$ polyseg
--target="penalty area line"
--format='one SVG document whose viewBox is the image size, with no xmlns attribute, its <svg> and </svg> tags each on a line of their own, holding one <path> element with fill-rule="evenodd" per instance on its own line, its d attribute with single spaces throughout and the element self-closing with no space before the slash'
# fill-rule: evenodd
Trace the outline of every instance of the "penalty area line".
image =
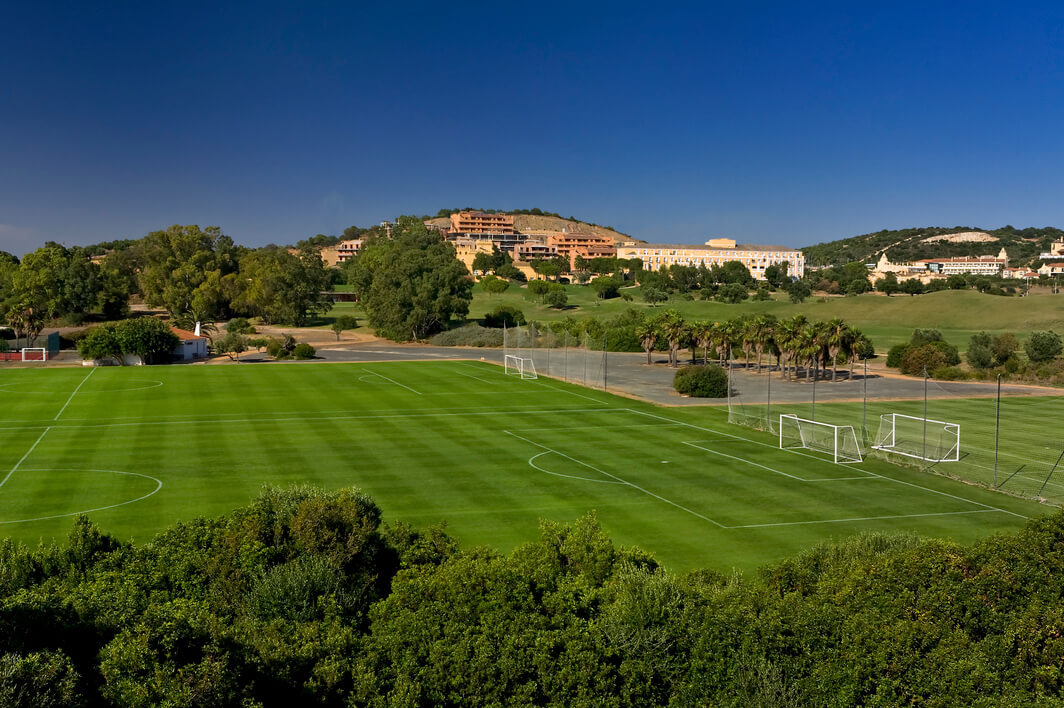
<svg viewBox="0 0 1064 708">
<path fill-rule="evenodd" d="M 722 529 L 728 528 L 712 519 L 624 479 L 618 476 L 600 469 L 580 460 L 507 430 L 503 432 L 527 443 L 558 455 L 612 479 L 623 485 L 628 486 L 672 506 L 704 520 Z"/>
<path fill-rule="evenodd" d="M 364 371 L 368 374 L 371 374 L 380 377 L 393 384 L 408 390 L 415 394 L 419 395 L 423 395 L 422 393 L 410 387 L 400 383 L 382 374 L 368 370 L 362 369 Z"/>
<path fill-rule="evenodd" d="M 964 511 L 929 513 L 878 516 L 820 520 L 789 522 L 781 522 L 728 526 L 729 529 L 760 528 L 771 527 L 854 522 L 861 522 L 877 520 L 890 520 L 925 517 L 980 514 L 1001 511 L 994 509 L 979 509 Z"/>
</svg>

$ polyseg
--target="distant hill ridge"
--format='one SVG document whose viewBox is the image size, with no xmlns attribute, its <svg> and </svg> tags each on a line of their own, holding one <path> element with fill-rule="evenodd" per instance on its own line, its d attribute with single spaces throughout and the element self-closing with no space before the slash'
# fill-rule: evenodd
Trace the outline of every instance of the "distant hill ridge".
<svg viewBox="0 0 1064 708">
<path fill-rule="evenodd" d="M 892 262 L 905 262 L 931 258 L 989 255 L 996 255 L 1003 246 L 1009 255 L 1010 265 L 1029 265 L 1038 259 L 1040 253 L 1048 251 L 1053 241 L 1064 240 L 1064 230 L 1053 227 L 1019 229 L 1009 225 L 1000 228 L 989 230 L 961 226 L 951 227 L 930 227 L 880 231 L 801 248 L 809 266 L 837 265 L 852 262 L 874 262 L 885 252 Z"/>
<path fill-rule="evenodd" d="M 514 214 L 514 226 L 518 232 L 541 231 L 561 231 L 587 233 L 612 238 L 616 244 L 631 241 L 641 241 L 610 227 L 581 221 L 572 217 L 566 218 L 552 213 L 520 213 L 527 210 L 519 210 L 515 211 L 463 209 L 452 211 L 484 211 L 488 213 Z M 449 215 L 439 215 L 425 220 L 429 223 L 445 226 L 450 224 Z"/>
</svg>

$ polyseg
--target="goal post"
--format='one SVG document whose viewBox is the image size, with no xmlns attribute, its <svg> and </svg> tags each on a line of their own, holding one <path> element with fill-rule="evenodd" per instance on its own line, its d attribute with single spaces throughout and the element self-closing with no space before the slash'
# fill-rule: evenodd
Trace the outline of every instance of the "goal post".
<svg viewBox="0 0 1064 708">
<path fill-rule="evenodd" d="M 807 449 L 831 455 L 835 463 L 857 463 L 862 462 L 861 452 L 853 426 L 847 425 L 836 425 L 800 418 L 794 415 L 782 414 L 779 419 L 779 449 Z"/>
<path fill-rule="evenodd" d="M 522 379 L 538 379 L 533 360 L 529 358 L 512 355 L 505 355 L 504 360 L 505 374 L 510 375 L 518 376 Z"/>
<path fill-rule="evenodd" d="M 21 357 L 23 362 L 43 362 L 48 360 L 48 352 L 47 348 L 31 347 L 21 348 Z"/>
<path fill-rule="evenodd" d="M 960 424 L 897 413 L 888 413 L 880 416 L 879 428 L 872 449 L 931 462 L 959 461 L 960 457 L 959 450 Z"/>
</svg>

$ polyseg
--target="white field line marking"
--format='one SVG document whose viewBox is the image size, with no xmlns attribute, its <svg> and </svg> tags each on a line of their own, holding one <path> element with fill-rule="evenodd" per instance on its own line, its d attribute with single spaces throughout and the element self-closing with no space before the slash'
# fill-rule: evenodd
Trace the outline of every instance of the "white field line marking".
<svg viewBox="0 0 1064 708">
<path fill-rule="evenodd" d="M 775 473 L 798 481 L 811 483 L 829 481 L 841 481 L 874 479 L 876 478 L 870 475 L 855 477 L 845 477 L 810 479 L 796 476 L 749 460 L 745 458 L 731 455 L 714 450 L 710 448 L 703 447 L 697 443 L 704 443 L 709 441 L 681 441 L 683 444 L 717 455 L 731 459 Z"/>
<path fill-rule="evenodd" d="M 615 480 L 620 483 L 631 487 L 659 500 L 704 520 L 720 528 L 726 528 L 725 526 L 714 520 L 657 494 L 603 470 L 546 446 L 523 437 L 505 429 L 503 432 L 549 452 L 553 452 L 574 462 Z"/>
<path fill-rule="evenodd" d="M 680 424 L 661 424 L 654 423 L 650 424 L 632 424 L 612 425 L 614 424 L 600 425 L 566 426 L 562 427 L 555 426 L 549 427 L 519 428 L 516 432 L 549 431 L 563 433 L 572 430 L 589 429 L 607 431 L 625 428 L 668 428 Z"/>
<path fill-rule="evenodd" d="M 47 469 L 26 469 L 25 472 L 61 472 L 65 471 L 94 472 L 106 472 L 146 478 L 156 482 L 156 488 L 150 492 L 138 498 L 115 504 L 67 513 L 33 518 L 4 521 L 0 521 L 0 525 L 35 522 L 78 515 L 115 508 L 135 503 L 154 495 L 163 487 L 162 481 L 152 476 L 140 473 L 111 470 L 85 469 L 74 468 L 51 468 Z"/>
<path fill-rule="evenodd" d="M 8 472 L 4 478 L 0 482 L 0 487 L 3 487 L 11 476 L 32 453 L 51 428 L 47 426 L 31 447 L 13 467 Z"/>
<path fill-rule="evenodd" d="M 459 371 L 456 371 L 452 373 L 468 378 L 477 380 L 488 384 L 495 385 L 499 383 L 498 381 L 489 380 L 476 376 L 470 374 L 466 374 Z"/>
<path fill-rule="evenodd" d="M 868 470 L 850 466 L 849 469 L 859 469 L 869 475 L 934 494 L 940 495 L 970 504 L 1025 519 L 1030 518 L 1023 515 L 969 499 L 952 494 L 882 475 Z M 749 442 L 774 449 L 779 449 L 774 445 L 713 429 L 703 427 L 688 423 L 679 422 L 666 417 L 629 408 L 624 410 L 649 417 L 681 424 L 692 428 Z M 822 462 L 828 462 L 811 456 L 805 455 Z"/>
<path fill-rule="evenodd" d="M 410 387 L 400 383 L 382 374 L 363 369 L 366 373 L 374 375 L 384 379 L 389 382 L 397 386 L 399 386 L 412 392 L 418 395 L 422 395 L 420 392 Z"/>
<path fill-rule="evenodd" d="M 57 414 L 53 420 L 58 420 L 69 404 L 84 384 L 92 375 L 95 371 L 97 367 L 92 367 L 87 375 L 82 380 L 68 398 L 66 402 Z"/>
<path fill-rule="evenodd" d="M 992 509 L 979 509 L 977 510 L 899 515 L 894 515 L 863 517 L 809 521 L 785 522 L 741 525 L 727 527 L 733 529 L 756 528 L 786 526 L 854 522 L 862 522 L 876 520 L 886 520 L 927 517 L 992 513 L 998 510 Z"/>
<path fill-rule="evenodd" d="M 528 459 L 528 464 L 533 468 L 550 475 L 583 481 L 617 485 L 626 485 L 626 482 L 601 479 L 596 479 L 572 475 L 568 475 L 551 471 L 538 466 L 534 461 L 543 455 L 554 454 L 559 454 L 552 451 L 543 451 Z"/>
<path fill-rule="evenodd" d="M 361 415 L 357 414 L 332 416 L 295 416 L 276 418 L 239 418 L 223 419 L 209 418 L 194 420 L 156 420 L 132 422 L 77 425 L 53 425 L 48 428 L 79 430 L 83 429 L 112 428 L 159 425 L 238 424 L 242 423 L 253 424 L 300 421 L 314 421 L 440 417 L 460 417 L 490 415 L 492 416 L 509 415 L 583 413 L 622 413 L 625 409 L 594 409 L 562 408 L 558 409 L 452 409 L 442 412 Z M 40 429 L 42 425 L 0 427 L 0 430 L 27 430 Z"/>
<path fill-rule="evenodd" d="M 536 383 L 547 388 L 582 398 L 608 407 L 611 404 L 584 395 L 553 386 L 537 381 Z"/>
</svg>

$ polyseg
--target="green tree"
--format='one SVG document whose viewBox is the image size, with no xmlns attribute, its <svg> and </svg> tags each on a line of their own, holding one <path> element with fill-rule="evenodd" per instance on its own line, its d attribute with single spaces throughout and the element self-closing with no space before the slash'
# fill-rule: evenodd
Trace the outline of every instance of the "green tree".
<svg viewBox="0 0 1064 708">
<path fill-rule="evenodd" d="M 550 291 L 550 284 L 547 280 L 539 279 L 535 279 L 528 282 L 527 289 L 529 293 L 536 296 L 542 302 L 547 293 Z"/>
<path fill-rule="evenodd" d="M 764 277 L 771 286 L 775 288 L 783 288 L 791 282 L 788 273 L 789 264 L 784 262 L 770 264 L 764 271 Z"/>
<path fill-rule="evenodd" d="M 675 310 L 670 309 L 663 312 L 659 322 L 659 330 L 663 338 L 667 341 L 669 348 L 669 365 L 673 367 L 678 366 L 678 359 L 677 352 L 681 347 L 687 335 L 687 325 L 682 316 Z"/>
<path fill-rule="evenodd" d="M 1012 333 L 1004 333 L 993 338 L 992 348 L 995 365 L 1002 365 L 1012 357 L 1015 352 L 1019 349 L 1019 344 L 1017 339 Z"/>
<path fill-rule="evenodd" d="M 876 280 L 875 285 L 876 290 L 885 294 L 889 297 L 900 291 L 900 284 L 898 283 L 897 276 L 893 273 L 888 273 L 882 278 Z"/>
<path fill-rule="evenodd" d="M 115 324 L 106 324 L 101 326 L 90 328 L 87 333 L 77 344 L 79 354 L 83 360 L 111 360 L 117 364 L 121 364 L 122 350 L 121 345 L 115 333 Z"/>
<path fill-rule="evenodd" d="M 924 291 L 924 286 L 917 278 L 910 278 L 901 283 L 899 287 L 900 287 L 901 292 L 914 296 L 917 294 L 922 294 Z"/>
<path fill-rule="evenodd" d="M 225 335 L 214 340 L 213 345 L 214 352 L 227 355 L 231 360 L 238 361 L 241 353 L 247 351 L 249 344 L 247 336 L 233 331 L 228 331 Z"/>
<path fill-rule="evenodd" d="M 169 325 L 158 319 L 149 317 L 122 320 L 115 325 L 114 333 L 123 353 L 141 357 L 145 364 L 153 364 L 167 361 L 171 352 L 181 341 L 172 331 Z"/>
<path fill-rule="evenodd" d="M 646 353 L 648 365 L 652 364 L 652 353 L 655 348 L 659 334 L 659 326 L 657 318 L 649 318 L 636 327 L 636 336 L 639 338 L 641 346 Z"/>
<path fill-rule="evenodd" d="M 609 299 L 617 297 L 621 283 L 618 279 L 612 276 L 600 276 L 593 279 L 590 284 L 600 299 Z"/>
<path fill-rule="evenodd" d="M 164 307 L 172 317 L 192 311 L 204 319 L 216 319 L 228 315 L 228 306 L 237 289 L 239 281 L 236 275 L 239 251 L 228 236 L 224 235 L 218 227 L 181 226 L 177 224 L 165 230 L 149 233 L 139 246 L 140 269 L 137 277 L 140 291 L 148 305 Z"/>
<path fill-rule="evenodd" d="M 724 303 L 733 304 L 737 304 L 748 298 L 749 294 L 746 286 L 738 283 L 730 283 L 720 287 L 717 296 L 717 300 Z"/>
<path fill-rule="evenodd" d="M 463 264 L 456 259 L 453 246 L 445 241 L 441 235 L 427 232 L 422 221 L 413 217 L 401 217 L 394 228 L 392 240 L 382 239 L 364 248 L 358 259 L 367 266 L 369 286 L 362 298 L 370 324 L 381 336 L 400 341 L 423 339 L 442 330 L 452 317 L 463 317 L 467 314 L 472 295 L 472 283 Z"/>
<path fill-rule="evenodd" d="M 335 318 L 329 327 L 334 331 L 338 342 L 343 331 L 358 328 L 358 322 L 356 317 L 349 315 L 342 315 Z"/>
<path fill-rule="evenodd" d="M 792 303 L 796 304 L 800 304 L 812 294 L 812 290 L 808 282 L 803 279 L 791 281 L 791 283 L 784 287 L 789 296 Z"/>
<path fill-rule="evenodd" d="M 652 306 L 668 300 L 668 294 L 663 290 L 657 287 L 651 286 L 642 287 L 642 296 L 645 302 Z"/>
<path fill-rule="evenodd" d="M 1049 361 L 1060 355 L 1064 347 L 1060 336 L 1052 331 L 1040 331 L 1032 333 L 1024 345 L 1024 349 L 1030 361 L 1037 363 Z"/>
<path fill-rule="evenodd" d="M 481 278 L 480 284 L 485 293 L 493 296 L 505 292 L 510 286 L 509 281 L 503 279 L 492 275 L 488 275 Z M 477 254 L 480 255 L 487 255 L 485 254 Z"/>
<path fill-rule="evenodd" d="M 984 331 L 971 336 L 968 348 L 966 354 L 966 358 L 970 366 L 974 369 L 987 369 L 991 367 L 994 361 L 993 348 L 993 337 Z"/>
<path fill-rule="evenodd" d="M 245 285 L 233 304 L 247 313 L 261 318 L 265 324 L 279 323 L 304 326 L 309 318 L 326 312 L 333 306 L 327 294 L 330 287 L 330 279 L 319 253 L 308 249 L 296 256 L 285 249 L 273 245 L 247 253 L 240 261 L 240 275 Z"/>
<path fill-rule="evenodd" d="M 553 308 L 560 308 L 565 306 L 568 301 L 568 295 L 563 285 L 553 283 L 544 298 L 544 303 Z"/>
</svg>

